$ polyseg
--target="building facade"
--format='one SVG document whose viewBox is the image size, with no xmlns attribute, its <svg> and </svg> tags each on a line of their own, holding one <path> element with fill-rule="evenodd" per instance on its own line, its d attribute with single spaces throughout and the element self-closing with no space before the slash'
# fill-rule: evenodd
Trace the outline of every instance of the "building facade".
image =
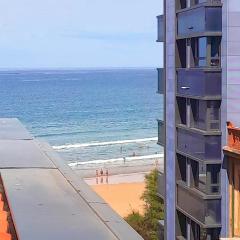
<svg viewBox="0 0 240 240">
<path fill-rule="evenodd" d="M 165 239 L 169 240 L 178 239 L 217 239 L 231 236 L 240 237 L 240 233 L 235 226 L 240 226 L 240 217 L 234 217 L 232 204 L 233 198 L 229 192 L 232 188 L 231 165 L 224 149 L 227 144 L 229 128 L 226 122 L 233 122 L 236 126 L 240 126 L 240 0 L 164 0 L 164 14 L 158 17 L 158 41 L 164 43 L 164 69 L 159 69 L 158 92 L 164 95 L 164 119 L 158 121 L 159 131 L 159 144 L 164 146 L 165 158 L 164 173 L 159 173 L 159 194 L 164 200 L 165 209 L 164 230 Z"/>
<path fill-rule="evenodd" d="M 229 122 L 227 127 L 228 133 L 228 143 L 226 147 L 224 147 L 224 153 L 227 164 L 229 184 L 229 237 L 240 236 L 240 128 L 236 128 L 231 122 Z"/>
</svg>

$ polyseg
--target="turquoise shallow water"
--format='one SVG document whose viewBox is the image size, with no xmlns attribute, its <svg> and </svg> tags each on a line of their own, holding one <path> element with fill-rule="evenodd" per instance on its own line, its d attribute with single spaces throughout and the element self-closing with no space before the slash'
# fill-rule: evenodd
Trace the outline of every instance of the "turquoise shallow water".
<svg viewBox="0 0 240 240">
<path fill-rule="evenodd" d="M 35 137 L 47 140 L 51 145 L 56 147 L 60 153 L 67 161 L 72 162 L 78 161 L 83 162 L 112 159 L 139 155 L 143 156 L 157 153 L 161 153 L 161 149 L 156 144 L 156 140 L 141 142 L 125 142 L 125 140 L 133 140 L 157 137 L 157 126 L 156 119 L 162 116 L 162 97 L 156 94 L 157 84 L 157 73 L 155 69 L 108 69 L 106 70 L 66 70 L 5 71 L 0 72 L 0 117 L 17 117 L 23 122 Z M 90 144 L 96 143 L 109 142 L 114 143 L 99 146 Z M 116 145 L 116 141 L 122 141 Z"/>
</svg>

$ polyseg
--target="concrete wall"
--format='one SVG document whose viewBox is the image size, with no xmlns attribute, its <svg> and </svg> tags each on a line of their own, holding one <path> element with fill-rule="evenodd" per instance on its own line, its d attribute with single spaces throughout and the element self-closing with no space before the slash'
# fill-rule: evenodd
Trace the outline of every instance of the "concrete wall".
<svg viewBox="0 0 240 240">
<path fill-rule="evenodd" d="M 236 126 L 240 126 L 240 0 L 222 0 L 223 6 L 223 27 L 222 50 L 222 68 L 223 72 L 222 77 L 222 93 L 223 97 L 222 104 L 222 133 L 223 131 L 222 144 L 223 146 L 227 145 L 226 125 L 226 121 L 232 121 Z M 229 231 L 228 221 L 229 217 L 229 213 L 228 209 L 229 205 L 228 198 L 228 180 L 226 170 L 223 168 L 221 180 L 222 182 L 222 236 L 224 237 L 228 235 Z M 226 163 L 224 162 L 224 167 L 226 167 Z"/>
<path fill-rule="evenodd" d="M 166 103 L 165 119 L 166 127 L 166 133 L 165 158 L 165 181 L 166 185 L 165 206 L 165 239 L 170 240 L 175 239 L 175 197 L 176 199 L 175 192 L 175 135 L 176 132 L 175 127 L 175 79 L 176 75 L 175 66 L 175 29 L 176 25 L 175 20 L 175 0 L 166 0 Z"/>
<path fill-rule="evenodd" d="M 240 66 L 240 0 L 224 0 L 223 13 L 223 29 L 224 33 L 223 38 L 223 53 L 225 58 L 223 64 L 223 66 L 226 71 L 225 78 L 228 80 L 223 83 L 227 85 L 224 98 L 225 97 L 227 105 L 227 115 L 228 121 L 232 121 L 235 125 L 240 127 Z"/>
<path fill-rule="evenodd" d="M 233 121 L 236 126 L 240 126 L 240 0 L 228 0 L 228 19 L 227 24 L 228 28 L 227 59 L 227 85 L 228 83 L 227 92 L 227 101 L 228 121 Z"/>
</svg>

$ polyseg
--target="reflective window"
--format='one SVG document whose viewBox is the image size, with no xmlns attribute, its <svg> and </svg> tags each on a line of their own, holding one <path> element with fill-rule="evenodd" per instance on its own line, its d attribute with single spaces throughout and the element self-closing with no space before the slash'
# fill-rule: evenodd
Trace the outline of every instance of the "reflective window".
<svg viewBox="0 0 240 240">
<path fill-rule="evenodd" d="M 208 38 L 210 39 L 211 51 L 211 66 L 216 67 L 214 66 L 219 66 L 220 64 L 220 54 L 221 38 L 219 37 L 211 37 L 213 38 Z"/>
<path fill-rule="evenodd" d="M 220 192 L 220 175 L 221 165 L 219 164 L 208 164 L 198 163 L 198 167 L 197 174 L 194 179 L 195 187 L 201 191 L 207 194 L 219 194 Z"/>
<path fill-rule="evenodd" d="M 193 99 L 191 99 L 192 113 L 192 121 L 191 126 L 194 128 L 202 129 L 203 130 L 207 130 L 207 125 L 206 127 L 207 120 L 206 115 L 207 117 L 206 110 L 206 101 L 202 101 Z"/>
<path fill-rule="evenodd" d="M 207 64 L 207 38 L 205 37 L 201 38 L 198 39 L 197 48 L 198 48 L 197 55 L 197 66 L 202 67 L 206 66 Z"/>
<path fill-rule="evenodd" d="M 219 101 L 205 101 L 201 100 L 191 99 L 192 119 L 191 123 L 191 127 L 207 131 L 214 130 L 220 130 L 220 110 L 221 102 Z"/>
<path fill-rule="evenodd" d="M 187 124 L 187 99 L 185 98 L 177 97 L 177 118 L 178 123 L 185 125 Z"/>
<path fill-rule="evenodd" d="M 187 183 L 187 161 L 186 157 L 179 154 L 177 154 L 177 180 L 180 180 L 186 183 Z"/>
<path fill-rule="evenodd" d="M 199 38 L 193 38 L 191 39 L 192 53 L 194 61 L 194 66 L 197 67 L 220 67 L 220 60 L 221 54 L 220 55 L 221 44 L 221 38 L 219 37 L 203 37 Z"/>
<path fill-rule="evenodd" d="M 176 0 L 176 3 L 177 9 L 183 9 L 187 7 L 187 0 Z"/>
<path fill-rule="evenodd" d="M 196 67 L 203 67 L 207 66 L 207 38 L 205 37 L 200 37 L 202 38 L 198 38 L 192 39 L 193 55 Z"/>
<path fill-rule="evenodd" d="M 219 101 L 208 101 L 207 104 L 207 112 L 208 124 L 207 129 L 212 130 L 219 130 L 220 128 L 220 116 L 221 102 Z"/>
<path fill-rule="evenodd" d="M 194 4 L 195 2 L 195 5 L 207 2 L 207 0 L 195 0 Z"/>
</svg>

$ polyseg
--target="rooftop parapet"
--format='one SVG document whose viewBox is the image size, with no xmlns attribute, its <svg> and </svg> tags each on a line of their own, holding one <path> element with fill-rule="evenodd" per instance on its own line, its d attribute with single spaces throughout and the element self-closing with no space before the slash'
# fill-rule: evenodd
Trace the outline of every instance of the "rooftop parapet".
<svg viewBox="0 0 240 240">
<path fill-rule="evenodd" d="M 230 122 L 227 123 L 228 135 L 228 147 L 229 147 L 236 150 L 240 151 L 240 128 L 236 127 Z"/>
<path fill-rule="evenodd" d="M 50 240 L 64 240 L 68 239 L 75 240 L 83 239 L 100 240 L 142 240 L 142 238 L 116 213 L 77 175 L 70 168 L 47 143 L 40 142 L 33 138 L 17 119 L 0 119 L 0 172 L 5 198 L 3 206 L 8 206 L 10 215 L 16 232 L 15 238 L 7 231 L 0 233 L 0 239 L 9 240 L 41 240 L 45 239 Z"/>
<path fill-rule="evenodd" d="M 240 128 L 234 126 L 234 124 L 230 122 L 227 122 L 228 140 L 228 145 L 224 147 L 224 153 L 227 155 L 234 155 L 234 157 L 240 158 Z"/>
</svg>

